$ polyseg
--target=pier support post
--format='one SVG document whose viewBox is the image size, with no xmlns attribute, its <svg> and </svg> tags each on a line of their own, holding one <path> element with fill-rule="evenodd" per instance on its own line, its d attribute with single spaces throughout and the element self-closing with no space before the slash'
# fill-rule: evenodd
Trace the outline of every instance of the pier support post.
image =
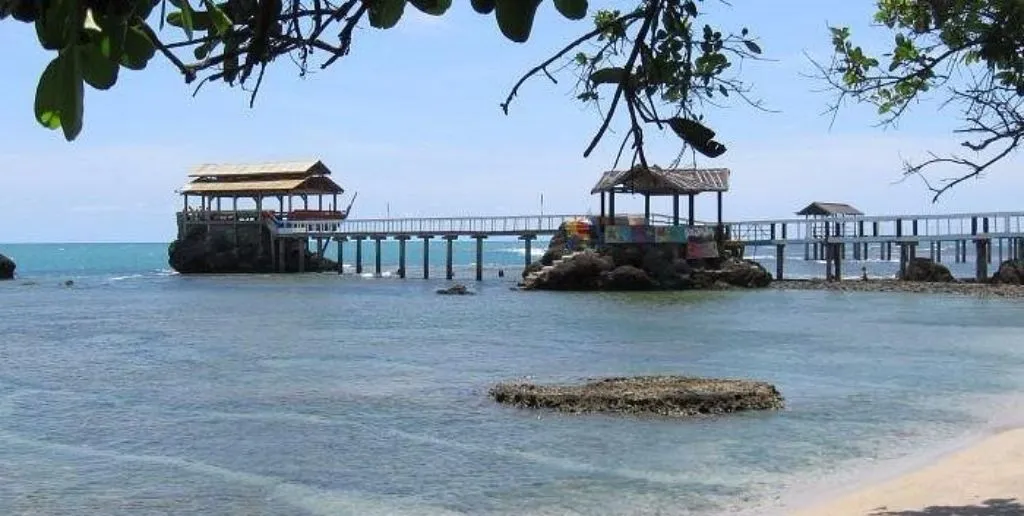
<svg viewBox="0 0 1024 516">
<path fill-rule="evenodd" d="M 975 241 L 976 249 L 976 265 L 977 281 L 980 282 L 986 281 L 988 277 L 988 246 L 989 240 L 985 239 L 979 239 Z"/>
<path fill-rule="evenodd" d="M 899 254 L 899 279 L 903 279 L 906 275 L 906 271 L 908 259 L 908 253 L 907 244 L 901 242 L 899 246 L 900 247 Z"/>
<path fill-rule="evenodd" d="M 524 241 L 525 253 L 525 266 L 529 266 L 532 262 L 532 242 L 536 237 L 536 235 L 531 234 L 519 235 L 519 239 Z"/>
<path fill-rule="evenodd" d="M 308 250 L 308 241 L 304 238 L 296 239 L 296 245 L 298 253 L 298 273 L 304 273 L 305 271 L 306 251 Z"/>
<path fill-rule="evenodd" d="M 456 235 L 446 235 L 443 237 L 446 242 L 446 280 L 452 280 L 454 276 L 453 265 L 453 241 L 459 237 Z"/>
<path fill-rule="evenodd" d="M 363 267 L 362 266 L 362 243 L 365 238 L 364 236 L 358 236 L 354 237 L 355 243 L 356 265 L 356 274 L 362 274 Z"/>
<path fill-rule="evenodd" d="M 278 272 L 282 273 L 286 272 L 287 260 L 286 239 L 282 238 L 277 239 L 278 255 Z"/>
<path fill-rule="evenodd" d="M 339 237 L 336 239 L 337 247 L 337 262 L 338 268 L 337 270 L 338 274 L 343 274 L 344 247 L 344 242 L 348 239 L 345 237 Z"/>
<path fill-rule="evenodd" d="M 842 262 L 844 258 L 845 250 L 845 245 L 840 243 L 833 244 L 834 274 L 836 281 L 842 281 Z"/>
<path fill-rule="evenodd" d="M 430 264 L 429 255 L 429 240 L 434 237 L 431 235 L 420 235 L 420 237 L 423 241 L 423 279 L 429 279 Z"/>
<path fill-rule="evenodd" d="M 785 244 L 777 244 L 776 247 L 776 280 L 782 280 L 784 272 L 784 254 Z"/>
<path fill-rule="evenodd" d="M 476 265 L 475 269 L 476 277 L 475 276 L 476 281 L 482 281 L 483 277 L 483 240 L 487 238 L 487 235 L 473 235 L 476 243 Z"/>
<path fill-rule="evenodd" d="M 398 274 L 399 278 L 404 279 L 406 278 L 406 243 L 409 238 L 408 236 L 398 236 L 394 238 L 398 241 L 399 249 L 399 259 Z"/>
<path fill-rule="evenodd" d="M 381 242 L 384 237 L 381 235 L 374 235 L 373 237 L 374 243 L 375 257 L 375 269 L 374 271 L 375 277 L 382 277 L 382 267 L 381 246 Z"/>
<path fill-rule="evenodd" d="M 935 261 L 939 263 L 943 262 L 942 261 L 942 241 L 936 241 L 935 244 Z"/>
</svg>

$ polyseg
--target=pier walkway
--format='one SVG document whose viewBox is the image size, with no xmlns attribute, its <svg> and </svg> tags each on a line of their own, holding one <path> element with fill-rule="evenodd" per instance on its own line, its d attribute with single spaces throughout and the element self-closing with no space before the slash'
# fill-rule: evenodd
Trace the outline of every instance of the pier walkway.
<svg viewBox="0 0 1024 516">
<path fill-rule="evenodd" d="M 826 275 L 840 277 L 843 259 L 865 260 L 871 251 L 883 260 L 892 260 L 894 247 L 898 249 L 901 271 L 909 260 L 918 256 L 918 246 L 928 246 L 928 258 L 942 262 L 942 243 L 955 243 L 954 262 L 967 262 L 969 245 L 973 245 L 978 279 L 986 278 L 994 254 L 1009 259 L 1024 258 L 1024 212 L 984 212 L 934 215 L 915 215 L 857 216 L 722 222 L 722 233 L 727 240 L 743 243 L 745 247 L 775 247 L 777 257 L 775 278 L 784 278 L 785 246 L 796 245 L 803 247 L 805 260 L 826 260 Z M 446 264 L 447 277 L 452 278 L 452 242 L 461 238 L 476 240 L 477 265 L 476 278 L 482 279 L 483 241 L 489 237 L 515 237 L 523 241 L 526 248 L 525 264 L 531 262 L 531 242 L 541 236 L 553 235 L 564 220 L 593 215 L 573 214 L 546 214 L 510 216 L 398 218 L 332 220 L 278 220 L 273 228 L 276 237 L 282 239 L 314 239 L 321 253 L 327 247 L 323 242 L 337 241 L 339 265 L 344 257 L 344 242 L 355 242 L 356 271 L 362 272 L 362 243 L 367 240 L 374 242 L 376 249 L 375 273 L 381 273 L 380 252 L 381 241 L 392 239 L 399 242 L 399 275 L 404 278 L 407 240 L 419 239 L 425 244 L 436 237 L 447 242 Z M 650 225 L 671 225 L 676 220 L 674 216 L 651 214 Z M 429 274 L 429 253 L 423 252 L 423 276 Z M 692 221 L 694 226 L 716 226 L 713 222 Z"/>
</svg>

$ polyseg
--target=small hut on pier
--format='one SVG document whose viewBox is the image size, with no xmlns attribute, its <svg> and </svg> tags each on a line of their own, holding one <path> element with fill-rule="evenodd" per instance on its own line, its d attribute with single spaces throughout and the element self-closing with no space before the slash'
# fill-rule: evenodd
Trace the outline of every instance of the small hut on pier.
<svg viewBox="0 0 1024 516">
<path fill-rule="evenodd" d="M 844 203 L 814 201 L 796 213 L 796 215 L 805 217 L 810 223 L 811 238 L 818 239 L 826 239 L 831 236 L 843 236 L 845 227 L 842 219 L 850 217 L 857 217 L 865 214 L 850 204 Z M 818 260 L 825 259 L 825 254 L 821 244 L 805 245 L 805 260 Z"/>
<path fill-rule="evenodd" d="M 703 235 L 721 243 L 725 236 L 722 221 L 722 197 L 729 187 L 730 170 L 725 168 L 705 169 L 692 168 L 678 169 L 666 169 L 655 166 L 647 168 L 637 166 L 627 170 L 608 171 L 603 174 L 590 193 L 601 195 L 600 228 L 605 243 L 641 243 L 646 242 L 685 243 Z M 704 193 L 715 193 L 717 205 L 717 220 L 715 225 L 699 224 L 695 219 L 695 203 L 697 196 Z M 617 215 L 615 204 L 616 194 L 639 194 L 644 196 L 644 218 Z M 651 212 L 651 197 L 672 197 L 672 218 Z M 685 221 L 680 217 L 680 198 L 686 196 L 688 203 L 688 212 Z"/>
</svg>

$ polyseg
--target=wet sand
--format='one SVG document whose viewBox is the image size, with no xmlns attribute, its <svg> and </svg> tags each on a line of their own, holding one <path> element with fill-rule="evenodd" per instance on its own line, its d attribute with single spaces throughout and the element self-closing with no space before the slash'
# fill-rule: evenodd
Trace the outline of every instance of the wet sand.
<svg viewBox="0 0 1024 516">
<path fill-rule="evenodd" d="M 920 469 L 899 477 L 840 496 L 834 499 L 789 512 L 793 516 L 1014 516 L 1024 515 L 1024 429 L 1020 428 L 998 433 L 962 450 L 944 457 Z"/>
<path fill-rule="evenodd" d="M 843 292 L 889 292 L 933 294 L 965 295 L 979 297 L 1006 298 L 1024 298 L 1024 286 L 967 282 L 940 283 L 913 282 L 885 279 L 871 279 L 866 281 L 858 279 L 849 279 L 841 282 L 827 282 L 823 280 L 789 280 L 773 281 L 770 287 L 785 290 L 827 290 Z"/>
</svg>

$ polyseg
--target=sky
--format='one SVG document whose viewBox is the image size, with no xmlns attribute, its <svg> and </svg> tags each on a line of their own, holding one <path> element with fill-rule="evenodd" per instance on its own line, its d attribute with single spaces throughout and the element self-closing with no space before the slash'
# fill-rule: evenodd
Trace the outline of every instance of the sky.
<svg viewBox="0 0 1024 516">
<path fill-rule="evenodd" d="M 247 92 L 218 83 L 207 86 L 196 97 L 175 70 L 157 58 L 142 72 L 123 70 L 117 85 L 109 91 L 86 90 L 84 131 L 74 143 L 36 124 L 32 106 L 38 77 L 53 54 L 40 48 L 32 26 L 4 21 L 0 41 L 7 60 L 0 99 L 0 193 L 0 242 L 164 242 L 174 238 L 174 215 L 189 168 L 200 163 L 238 163 L 306 159 L 323 159 L 348 195 L 358 192 L 353 218 L 537 214 L 544 214 L 598 212 L 598 198 L 588 194 L 601 172 L 612 166 L 623 124 L 588 159 L 581 156 L 600 122 L 599 113 L 574 100 L 570 75 L 556 85 L 541 78 L 526 83 L 507 117 L 498 106 L 520 75 L 590 27 L 587 23 L 564 20 L 547 1 L 541 6 L 530 41 L 522 45 L 505 40 L 492 17 L 475 14 L 466 0 L 458 0 L 444 17 L 425 16 L 410 8 L 396 28 L 382 31 L 365 26 L 357 31 L 351 54 L 329 68 L 300 78 L 294 64 L 282 59 L 271 65 L 253 109 Z M 883 46 L 891 36 L 869 25 L 874 6 L 871 0 L 789 0 L 782 2 L 735 0 L 730 5 L 707 1 L 712 22 L 734 32 L 748 26 L 769 61 L 742 63 L 743 78 L 772 113 L 733 103 L 705 114 L 729 150 L 717 159 L 698 158 L 697 166 L 731 168 L 731 185 L 723 207 L 726 220 L 787 218 L 811 201 L 849 202 L 869 214 L 924 213 L 1018 210 L 1023 177 L 1019 152 L 978 181 L 967 182 L 934 203 L 920 180 L 902 180 L 903 161 L 958 148 L 955 111 L 932 102 L 919 105 L 895 128 L 879 128 L 872 107 L 847 105 L 833 121 L 825 112 L 834 97 L 813 74 L 810 56 L 829 57 L 828 24 L 850 25 L 866 46 Z M 680 146 L 673 135 L 648 131 L 650 161 L 666 164 L 674 159 Z M 711 195 L 697 200 L 697 218 L 713 219 L 715 204 Z M 617 200 L 617 211 L 642 211 L 642 197 Z M 591 1 L 591 8 L 630 4 L 632 0 Z M 671 212 L 670 199 L 652 200 L 653 211 Z"/>
</svg>

